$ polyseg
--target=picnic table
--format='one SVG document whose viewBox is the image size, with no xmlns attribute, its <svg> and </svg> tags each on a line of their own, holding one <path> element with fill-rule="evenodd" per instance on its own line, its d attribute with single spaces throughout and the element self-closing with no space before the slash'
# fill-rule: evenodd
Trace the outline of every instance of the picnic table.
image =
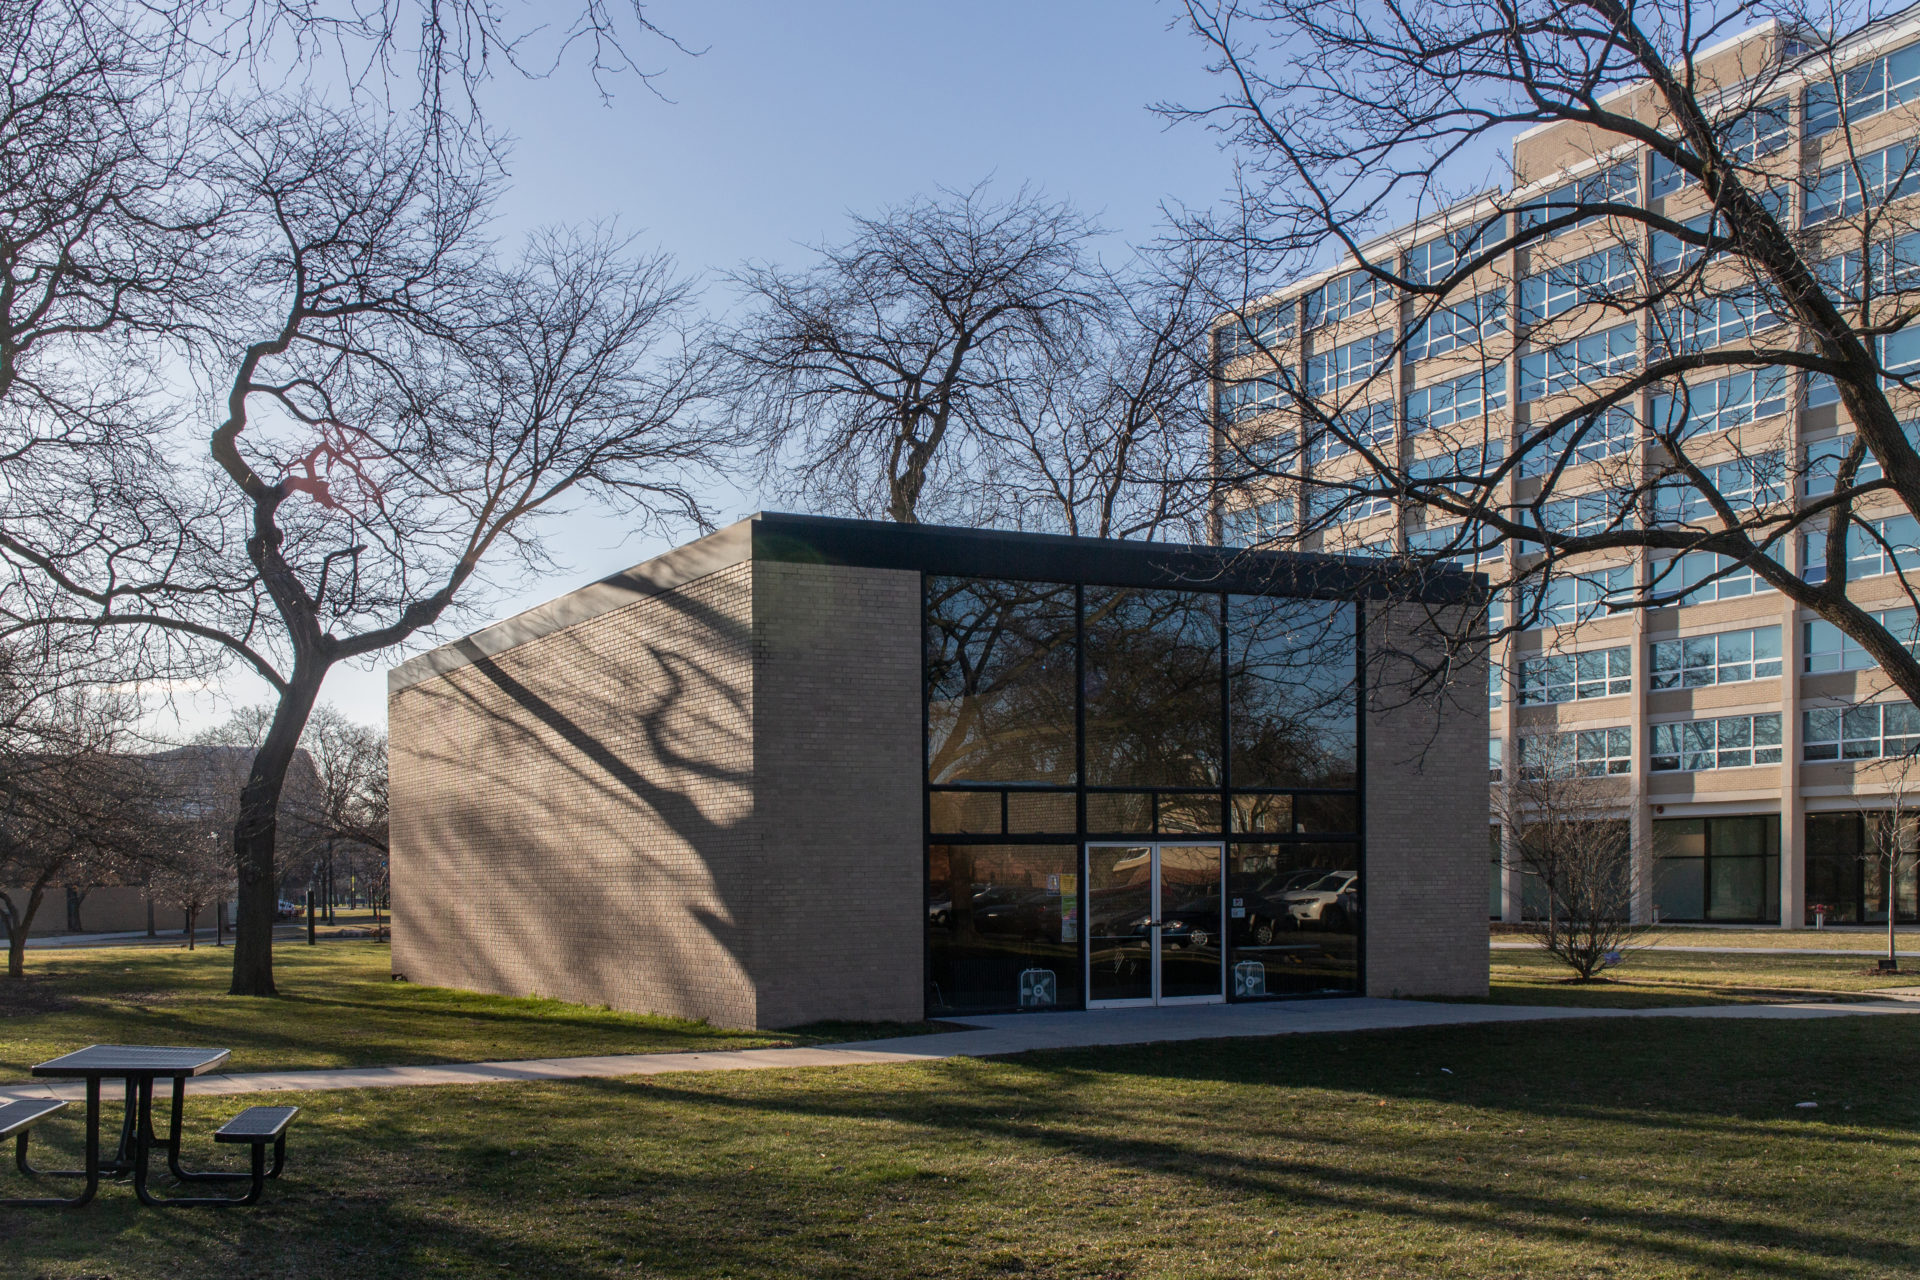
<svg viewBox="0 0 1920 1280">
<path fill-rule="evenodd" d="M 32 1067 L 34 1077 L 85 1081 L 85 1167 L 75 1170 L 37 1170 L 28 1161 L 28 1141 L 32 1127 L 68 1103 L 49 1099 L 0 1100 L 0 1139 L 15 1138 L 15 1164 L 27 1176 L 85 1180 L 78 1196 L 5 1199 L 0 1206 L 81 1207 L 95 1198 L 102 1177 L 130 1178 L 138 1201 L 148 1206 L 252 1204 L 259 1198 L 265 1179 L 278 1176 L 284 1164 L 285 1130 L 298 1109 L 290 1107 L 248 1107 L 214 1134 L 215 1142 L 249 1144 L 253 1152 L 249 1171 L 189 1171 L 180 1162 L 185 1080 L 220 1068 L 231 1057 L 228 1049 L 95 1044 Z M 148 1185 L 155 1149 L 164 1151 L 168 1170 L 180 1184 L 249 1181 L 250 1188 L 241 1195 L 199 1196 L 156 1196 Z M 108 1080 L 124 1081 L 124 1106 L 118 1141 L 111 1157 L 101 1158 L 102 1082 Z M 169 1127 L 164 1139 L 155 1133 L 152 1114 L 155 1082 L 164 1078 L 172 1083 Z M 266 1146 L 275 1148 L 270 1172 L 266 1164 Z"/>
</svg>

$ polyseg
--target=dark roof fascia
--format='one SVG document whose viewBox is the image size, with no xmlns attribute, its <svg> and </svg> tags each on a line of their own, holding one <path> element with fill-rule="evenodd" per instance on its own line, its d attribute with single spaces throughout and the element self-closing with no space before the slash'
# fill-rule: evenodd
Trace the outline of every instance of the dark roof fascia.
<svg viewBox="0 0 1920 1280">
<path fill-rule="evenodd" d="M 1424 568 L 1412 575 L 1388 561 L 1298 552 L 1262 551 L 928 525 L 910 525 L 764 512 L 753 520 L 753 557 L 760 560 L 918 571 L 936 574 L 1148 588 L 1178 588 L 1338 599 L 1405 599 L 1436 604 L 1461 603 L 1486 590 L 1484 576 L 1444 567 Z"/>
<path fill-rule="evenodd" d="M 938 574 L 1150 588 L 1174 588 L 1335 599 L 1403 599 L 1440 605 L 1486 599 L 1486 577 L 1444 567 L 1403 568 L 1390 561 L 1292 552 L 1271 552 L 872 521 L 781 513 L 760 513 L 665 554 L 561 596 L 397 665 L 387 673 L 390 694 L 751 559 L 777 563 L 824 564 Z"/>
</svg>

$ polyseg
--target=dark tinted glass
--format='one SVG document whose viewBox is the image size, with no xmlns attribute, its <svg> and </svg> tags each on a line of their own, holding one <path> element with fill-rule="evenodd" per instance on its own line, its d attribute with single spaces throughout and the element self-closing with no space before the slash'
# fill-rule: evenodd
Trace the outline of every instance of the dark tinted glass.
<svg viewBox="0 0 1920 1280">
<path fill-rule="evenodd" d="M 1074 719 L 1074 591 L 1069 586 L 1007 582 L 983 579 L 929 578 L 927 587 L 928 777 L 932 782 L 1074 782 L 1075 770 Z"/>
<path fill-rule="evenodd" d="M 1076 846 L 933 845 L 929 849 L 928 933 L 930 948 L 929 1011 L 933 1013 L 1080 1006 L 1079 933 L 1083 919 Z"/>
<path fill-rule="evenodd" d="M 1139 786 L 1218 786 L 1221 748 L 1220 596 L 1207 593 L 1090 587 L 1085 589 L 1085 678 L 1086 768 L 1090 785 Z"/>
<path fill-rule="evenodd" d="M 1357 848 L 1346 844 L 1241 844 L 1228 847 L 1227 926 L 1230 993 L 1238 1000 L 1325 991 L 1351 991 L 1357 988 L 1357 931 L 1362 910 Z"/>
<path fill-rule="evenodd" d="M 1353 606 L 1344 603 L 1235 595 L 1228 598 L 1228 657 L 1232 779 L 1235 786 L 1353 787 L 1356 779 L 1356 641 Z"/>
<path fill-rule="evenodd" d="M 1859 856 L 1862 846 L 1862 821 L 1859 815 L 1850 813 L 1806 816 L 1805 922 L 1816 923 L 1815 905 L 1825 906 L 1828 923 L 1859 923 L 1863 910 L 1864 886 L 1864 865 Z"/>
</svg>

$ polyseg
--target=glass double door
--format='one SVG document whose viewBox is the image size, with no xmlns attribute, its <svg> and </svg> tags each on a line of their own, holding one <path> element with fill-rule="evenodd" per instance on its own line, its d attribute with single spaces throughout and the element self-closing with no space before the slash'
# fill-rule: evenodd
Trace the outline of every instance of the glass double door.
<svg viewBox="0 0 1920 1280">
<path fill-rule="evenodd" d="M 1087 845 L 1087 993 L 1089 1005 L 1155 1004 L 1224 1001 L 1223 845 L 1167 842 Z"/>
</svg>

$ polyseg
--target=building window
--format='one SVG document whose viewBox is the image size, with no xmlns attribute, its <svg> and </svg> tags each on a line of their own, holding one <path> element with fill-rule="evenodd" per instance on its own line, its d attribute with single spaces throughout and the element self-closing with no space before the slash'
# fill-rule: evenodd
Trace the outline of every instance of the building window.
<svg viewBox="0 0 1920 1280">
<path fill-rule="evenodd" d="M 1804 672 L 1808 674 L 1869 669 L 1877 666 L 1859 642 L 1836 626 L 1822 619 L 1814 619 L 1803 623 Z M 1916 613 L 1912 607 L 1875 611 L 1870 615 L 1911 652 L 1920 657 L 1920 627 L 1916 627 Z"/>
<path fill-rule="evenodd" d="M 1499 709 L 1503 704 L 1503 672 L 1501 663 L 1490 658 L 1488 666 L 1488 700 L 1490 709 Z"/>
<path fill-rule="evenodd" d="M 1630 372 L 1637 364 L 1635 324 L 1629 322 L 1609 329 L 1583 335 L 1523 357 L 1520 363 L 1519 401 L 1525 403 L 1595 380 Z"/>
<path fill-rule="evenodd" d="M 1651 271 L 1659 277 L 1691 269 L 1706 252 L 1705 247 L 1668 232 L 1656 230 L 1650 236 L 1649 255 Z M 1720 246 L 1728 234 L 1710 211 L 1687 220 L 1681 224 L 1692 236 L 1711 239 L 1716 243 L 1715 256 L 1724 250 Z"/>
<path fill-rule="evenodd" d="M 1659 772 L 1690 772 L 1781 763 L 1781 718 L 1778 712 L 1651 725 L 1651 770 Z"/>
<path fill-rule="evenodd" d="M 1630 726 L 1616 727 L 1524 736 L 1518 739 L 1519 765 L 1523 776 L 1552 778 L 1581 777 L 1585 778 L 1627 774 L 1632 770 L 1632 732 Z"/>
<path fill-rule="evenodd" d="M 1790 99 L 1782 96 L 1759 104 L 1739 115 L 1727 128 L 1726 147 L 1740 161 L 1752 163 L 1787 146 L 1790 140 Z"/>
<path fill-rule="evenodd" d="M 1259 547 L 1289 539 L 1298 533 L 1294 501 L 1289 497 L 1255 504 L 1226 512 L 1223 517 L 1223 546 Z"/>
<path fill-rule="evenodd" d="M 1920 747 L 1920 709 L 1907 702 L 1891 702 L 1803 710 L 1803 758 L 1808 761 L 1852 760 L 1907 756 Z"/>
<path fill-rule="evenodd" d="M 1310 329 L 1365 313 L 1389 298 L 1390 290 L 1384 281 L 1367 271 L 1356 271 L 1334 279 L 1309 293 L 1305 300 L 1305 326 Z"/>
<path fill-rule="evenodd" d="M 1632 294 L 1637 282 L 1632 256 L 1623 245 L 1597 251 L 1570 262 L 1555 264 L 1542 271 L 1523 278 L 1520 287 L 1520 311 L 1523 322 L 1534 323 L 1560 315 L 1590 301 L 1614 301 L 1624 308 L 1638 304 Z"/>
<path fill-rule="evenodd" d="M 1910 514 L 1868 521 L 1854 520 L 1847 532 L 1849 581 L 1920 568 L 1920 523 Z M 1826 575 L 1826 536 L 1823 531 L 1801 535 L 1803 575 L 1808 583 L 1824 582 Z"/>
<path fill-rule="evenodd" d="M 1843 117 L 1848 124 L 1860 122 L 1913 99 L 1920 91 L 1920 44 L 1914 44 L 1858 65 L 1824 82 L 1811 85 L 1807 92 L 1805 130 L 1810 140 L 1840 129 Z"/>
<path fill-rule="evenodd" d="M 1394 431 L 1393 405 L 1391 401 L 1379 401 L 1335 415 L 1333 426 L 1321 426 L 1311 433 L 1308 451 L 1308 461 L 1317 464 L 1352 453 L 1356 443 L 1372 448 L 1391 443 Z"/>
<path fill-rule="evenodd" d="M 1736 563 L 1711 552 L 1691 552 L 1683 555 L 1655 558 L 1648 593 L 1658 604 L 1696 604 L 1743 597 L 1773 590 L 1748 563 Z"/>
<path fill-rule="evenodd" d="M 1870 296 L 1920 287 L 1920 232 L 1909 233 L 1872 243 L 1864 259 L 1860 249 L 1850 249 L 1831 256 L 1816 265 L 1816 275 L 1826 287 L 1849 301 L 1858 302 Z"/>
<path fill-rule="evenodd" d="M 1653 397 L 1649 426 L 1657 435 L 1682 440 L 1751 423 L 1786 412 L 1792 381 L 1784 370 L 1747 371 L 1720 378 L 1682 386 L 1678 392 L 1661 392 Z"/>
<path fill-rule="evenodd" d="M 1491 868 L 1490 901 L 1490 919 L 1497 920 L 1502 918 L 1504 907 L 1504 896 L 1502 842 L 1502 827 L 1498 824 L 1490 824 L 1490 858 Z"/>
<path fill-rule="evenodd" d="M 1556 188 L 1519 210 L 1519 228 L 1525 230 L 1573 212 L 1582 206 L 1603 203 L 1638 204 L 1638 158 L 1631 157 L 1573 182 Z M 1586 226 L 1602 219 L 1604 214 L 1582 218 L 1554 234 Z"/>
<path fill-rule="evenodd" d="M 1506 405 L 1505 366 L 1494 364 L 1480 371 L 1411 390 L 1407 398 L 1407 429 L 1410 435 L 1433 429 L 1443 429 L 1483 417 L 1491 411 Z"/>
<path fill-rule="evenodd" d="M 1490 782 L 1498 782 L 1502 780 L 1503 740 L 1498 737 L 1490 737 L 1489 742 L 1489 766 Z"/>
<path fill-rule="evenodd" d="M 1548 704 L 1621 695 L 1631 692 L 1631 647 L 1623 647 L 1527 659 L 1520 664 L 1518 701 L 1522 705 Z"/>
<path fill-rule="evenodd" d="M 1815 923 L 1814 906 L 1823 906 L 1829 923 L 1883 924 L 1887 921 L 1888 878 L 1884 852 L 1894 846 L 1886 827 L 1893 815 L 1885 811 L 1863 812 L 1807 815 L 1806 824 L 1805 903 L 1807 924 Z M 1898 921 L 1920 919 L 1920 878 L 1910 857 L 1897 871 L 1894 891 Z M 1912 853 L 1914 815 L 1906 814 L 1905 852 Z"/>
<path fill-rule="evenodd" d="M 1219 417 L 1230 422 L 1240 422 L 1277 409 L 1283 402 L 1283 389 L 1279 378 L 1268 376 L 1222 382 L 1216 402 L 1216 411 Z"/>
<path fill-rule="evenodd" d="M 1692 353 L 1743 340 L 1783 324 L 1784 320 L 1763 300 L 1748 292 L 1731 296 L 1699 298 L 1657 311 L 1656 337 L 1674 353 Z"/>
<path fill-rule="evenodd" d="M 1393 348 L 1393 335 L 1383 331 L 1308 358 L 1307 381 L 1309 394 L 1318 397 L 1371 379 L 1380 373 Z"/>
<path fill-rule="evenodd" d="M 1414 283 L 1431 284 L 1439 282 L 1455 271 L 1462 261 L 1505 236 L 1505 216 L 1501 215 L 1489 219 L 1483 224 L 1463 229 L 1416 246 L 1407 252 L 1405 274 Z"/>
<path fill-rule="evenodd" d="M 1496 287 L 1464 303 L 1437 309 L 1415 324 L 1409 334 L 1402 358 L 1409 363 L 1479 343 L 1506 329 L 1506 289 Z"/>
<path fill-rule="evenodd" d="M 1654 819 L 1653 906 L 1659 921 L 1775 923 L 1779 921 L 1779 817 L 1772 815 L 1719 818 Z"/>
<path fill-rule="evenodd" d="M 1779 677 L 1782 672 L 1780 627 L 1773 626 L 1654 642 L 1650 645 L 1651 685 L 1653 689 L 1693 688 Z"/>
<path fill-rule="evenodd" d="M 1737 516 L 1746 516 L 1785 499 L 1787 491 L 1785 457 L 1782 451 L 1754 453 L 1725 463 L 1700 466 L 1713 494 L 1723 499 Z M 1683 476 L 1671 476 L 1653 490 L 1653 516 L 1656 523 L 1672 525 L 1708 524 L 1711 528 L 1721 528 L 1721 517 L 1709 500 L 1708 493 Z"/>
<path fill-rule="evenodd" d="M 1567 536 L 1579 536 L 1597 533 L 1614 528 L 1631 529 L 1636 523 L 1631 494 L 1596 492 L 1542 503 L 1538 509 L 1538 519 L 1542 530 Z"/>
<path fill-rule="evenodd" d="M 1528 449 L 1520 460 L 1520 472 L 1525 478 L 1546 474 L 1563 465 L 1568 467 L 1600 461 L 1629 451 L 1637 440 L 1640 427 L 1632 411 L 1615 406 L 1594 417 L 1562 427 L 1550 437 Z"/>
<path fill-rule="evenodd" d="M 1802 487 L 1805 496 L 1822 496 L 1834 492 L 1841 468 L 1857 437 L 1849 434 L 1810 443 L 1807 447 L 1807 464 Z M 1855 470 L 1853 483 L 1857 485 L 1880 479 L 1883 473 L 1878 460 L 1870 450 L 1864 450 Z M 1920 446 L 1920 420 L 1910 420 L 1900 424 L 1903 433 L 1910 442 Z M 1827 377 L 1826 382 L 1830 388 L 1833 382 Z"/>
<path fill-rule="evenodd" d="M 1389 299 L 1391 291 L 1388 285 L 1370 272 L 1356 271 L 1334 279 L 1307 295 L 1305 304 L 1306 326 L 1310 329 L 1363 314 Z"/>
<path fill-rule="evenodd" d="M 1803 226 L 1812 227 L 1837 218 L 1858 215 L 1870 204 L 1877 206 L 1920 190 L 1920 172 L 1914 172 L 1909 143 L 1901 142 L 1875 152 L 1864 154 L 1822 170 L 1816 183 L 1806 190 Z"/>
<path fill-rule="evenodd" d="M 1410 531 L 1407 536 L 1407 548 L 1410 554 L 1450 563 L 1461 568 L 1471 568 L 1480 563 L 1500 560 L 1504 552 L 1499 535 L 1481 525 L 1462 523 Z"/>
<path fill-rule="evenodd" d="M 1534 626 L 1563 626 L 1587 621 L 1603 612 L 1610 602 L 1619 601 L 1630 595 L 1633 589 L 1631 566 L 1619 566 L 1573 575 L 1556 575 L 1543 582 L 1536 580 L 1523 586 L 1536 610 Z"/>
<path fill-rule="evenodd" d="M 1294 306 L 1290 302 L 1254 311 L 1215 330 L 1221 360 L 1232 360 L 1251 355 L 1269 352 L 1292 334 L 1294 326 Z"/>
<path fill-rule="evenodd" d="M 1484 443 L 1415 458 L 1408 466 L 1407 473 L 1412 481 L 1442 486 L 1461 496 L 1472 492 L 1489 489 L 1498 482 L 1498 477 L 1492 473 L 1504 457 L 1505 447 L 1503 440 L 1493 439 Z"/>
</svg>

